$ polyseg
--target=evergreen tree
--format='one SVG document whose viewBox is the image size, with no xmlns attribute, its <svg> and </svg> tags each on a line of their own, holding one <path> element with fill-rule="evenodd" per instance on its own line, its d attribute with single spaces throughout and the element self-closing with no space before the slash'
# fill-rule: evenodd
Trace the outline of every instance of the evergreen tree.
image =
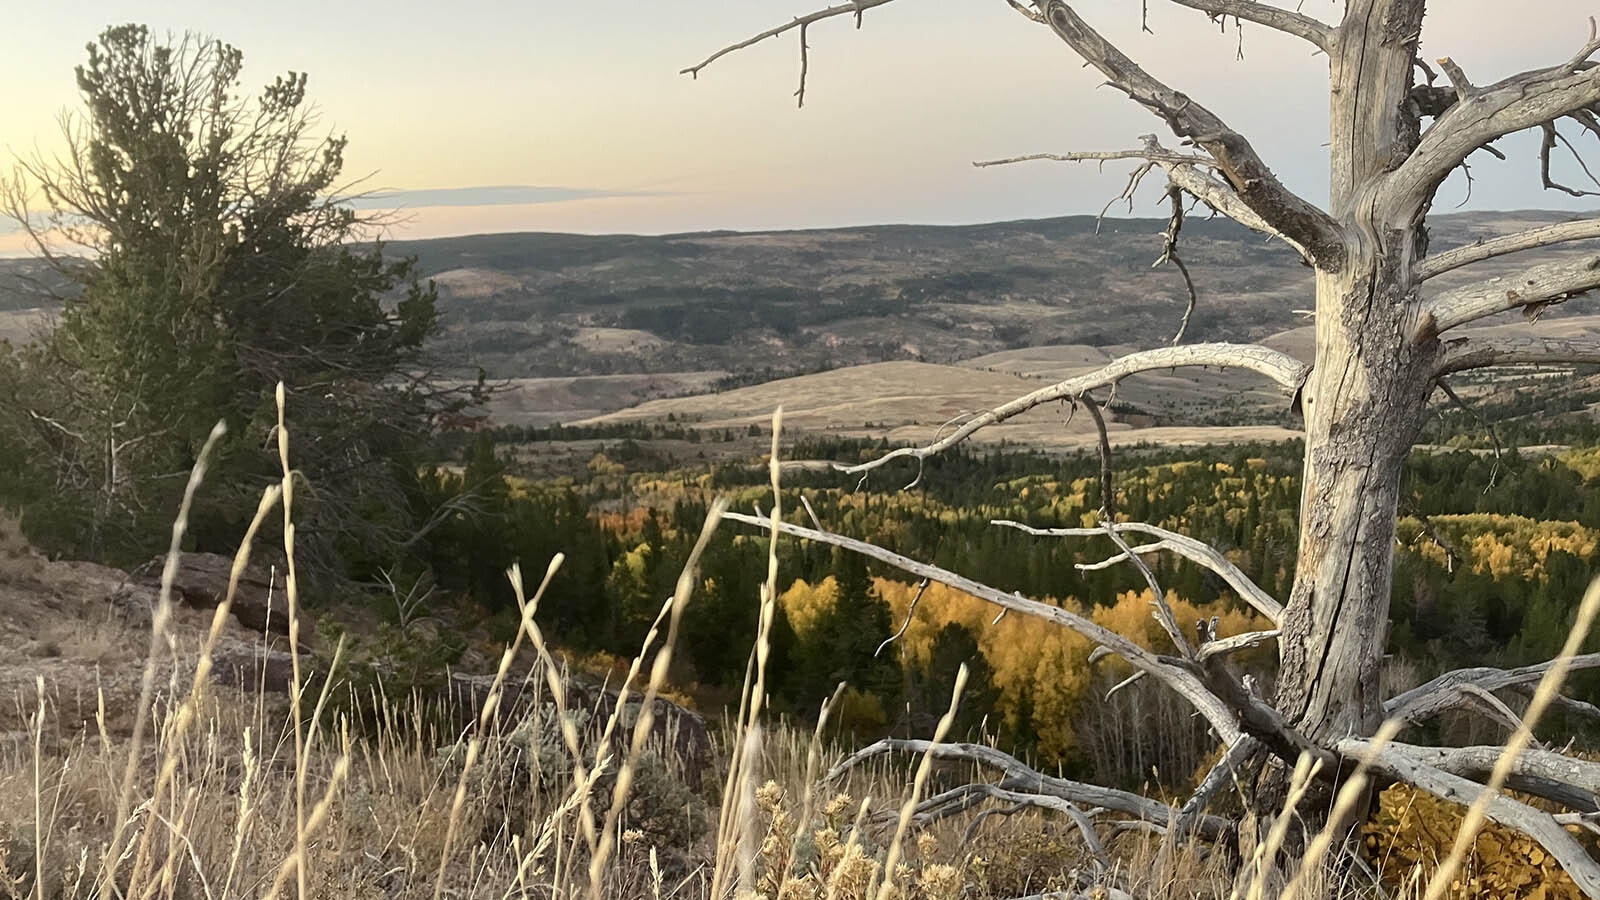
<svg viewBox="0 0 1600 900">
<path fill-rule="evenodd" d="M 31 534 L 51 549 L 133 560 L 161 546 L 182 477 L 214 423 L 222 419 L 231 429 L 192 531 L 202 549 L 228 549 L 236 541 L 261 486 L 278 477 L 273 389 L 280 380 L 287 385 L 292 464 L 308 484 L 297 496 L 302 568 L 365 581 L 392 563 L 425 526 L 417 453 L 434 414 L 453 400 L 427 387 L 422 343 L 436 328 L 433 289 L 418 282 L 412 262 L 386 259 L 378 247 L 359 244 L 365 224 L 337 198 L 345 139 L 316 136 L 303 72 L 280 75 L 252 99 L 240 90 L 243 55 L 228 44 L 190 36 L 166 43 L 136 24 L 102 32 L 75 73 L 85 110 L 66 121 L 63 157 L 26 161 L 4 192 L 5 209 L 71 285 L 58 326 L 43 346 L 9 358 L 0 401 L 31 462 L 28 480 L 52 490 L 5 498 L 21 505 Z M 48 209 L 29 209 L 34 196 L 45 197 Z M 62 241 L 84 257 L 64 256 Z"/>
</svg>

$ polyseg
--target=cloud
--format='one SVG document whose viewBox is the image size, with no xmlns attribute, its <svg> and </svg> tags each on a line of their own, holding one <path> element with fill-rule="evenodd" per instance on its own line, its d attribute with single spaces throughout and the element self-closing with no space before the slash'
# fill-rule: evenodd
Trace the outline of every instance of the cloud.
<svg viewBox="0 0 1600 900">
<path fill-rule="evenodd" d="M 502 206 L 557 203 L 602 198 L 659 196 L 660 192 L 520 185 L 516 186 L 478 186 L 432 189 L 380 191 L 351 199 L 348 204 L 357 209 L 373 209 Z"/>
</svg>

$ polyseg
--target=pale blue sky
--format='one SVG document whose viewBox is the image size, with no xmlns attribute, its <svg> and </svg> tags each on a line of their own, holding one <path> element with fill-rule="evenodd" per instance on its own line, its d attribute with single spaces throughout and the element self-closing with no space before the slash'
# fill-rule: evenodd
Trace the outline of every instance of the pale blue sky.
<svg viewBox="0 0 1600 900">
<path fill-rule="evenodd" d="M 526 229 L 649 232 L 907 222 L 957 223 L 1097 211 L 1121 187 L 1125 166 L 1036 165 L 976 171 L 971 160 L 1030 152 L 1130 147 L 1160 122 L 1106 88 L 1047 30 L 1022 20 L 1000 0 L 904 0 L 868 13 L 862 31 L 841 18 L 811 28 L 811 73 L 805 110 L 795 110 L 796 38 L 790 34 L 720 60 L 696 82 L 675 73 L 715 49 L 813 8 L 806 0 L 665 0 L 632 4 L 576 4 L 551 0 L 424 2 L 416 0 L 276 0 L 272 4 L 182 0 L 75 0 L 34 6 L 28 21 L 12 20 L 0 69 L 0 151 L 53 146 L 56 114 L 76 102 L 71 74 L 87 42 L 106 25 L 138 20 L 158 30 L 197 30 L 231 42 L 245 51 L 247 84 L 261 84 L 283 69 L 305 70 L 328 125 L 349 134 L 348 174 L 374 174 L 369 186 L 397 191 L 455 191 L 405 196 L 411 212 L 401 236 Z M 1243 63 L 1234 60 L 1235 40 L 1194 12 L 1151 0 L 1153 36 L 1138 33 L 1138 0 L 1086 0 L 1078 7 L 1153 72 L 1206 103 L 1250 136 L 1286 181 L 1316 199 L 1325 192 L 1325 64 L 1300 42 L 1246 25 Z M 1450 54 L 1480 83 L 1568 57 L 1587 34 L 1591 0 L 1527 0 L 1509 23 L 1501 0 L 1440 0 L 1428 22 L 1423 50 L 1430 58 Z M 1540 192 L 1532 142 L 1510 143 L 1511 163 L 1481 158 L 1472 207 L 1563 206 L 1562 196 Z M 1329 0 L 1306 0 L 1304 11 L 1331 19 L 1341 6 Z M 1159 214 L 1152 197 L 1136 213 Z M 1448 185 L 1445 206 L 1461 195 Z M 499 193 L 458 193 L 487 186 Z"/>
</svg>

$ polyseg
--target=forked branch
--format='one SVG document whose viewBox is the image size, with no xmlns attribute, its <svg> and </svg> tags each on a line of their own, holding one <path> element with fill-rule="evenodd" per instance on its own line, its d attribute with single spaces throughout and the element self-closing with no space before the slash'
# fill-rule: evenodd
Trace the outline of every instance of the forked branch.
<svg viewBox="0 0 1600 900">
<path fill-rule="evenodd" d="M 1490 86 L 1465 90 L 1463 98 L 1442 112 L 1425 132 L 1414 152 L 1393 172 L 1383 190 L 1388 221 L 1412 221 L 1426 208 L 1440 184 L 1476 150 L 1506 135 L 1551 124 L 1563 118 L 1579 114 L 1600 103 L 1600 66 L 1591 65 L 1590 59 L 1600 48 L 1600 39 L 1592 37 L 1564 64 L 1518 74 Z"/>
<path fill-rule="evenodd" d="M 883 739 L 851 754 L 833 767 L 826 776 L 826 781 L 834 781 L 865 761 L 890 753 L 929 754 L 935 759 L 976 763 L 999 771 L 1005 775 L 1007 783 L 1019 786 L 1033 793 L 1062 798 L 1080 806 L 1098 807 L 1122 813 L 1162 827 L 1174 820 L 1178 811 L 1167 804 L 1138 794 L 1052 776 L 1035 770 L 1000 750 L 983 745 L 967 743 L 937 744 L 919 740 Z M 1195 829 L 1205 838 L 1215 840 L 1232 834 L 1233 824 L 1218 816 L 1202 815 L 1195 820 Z"/>
<path fill-rule="evenodd" d="M 1441 293 L 1425 304 L 1413 338 L 1415 343 L 1422 343 L 1455 327 L 1513 309 L 1535 307 L 1561 302 L 1574 296 L 1600 287 L 1600 254 L 1590 254 L 1578 259 L 1537 264 L 1507 276 L 1491 279 Z"/>
<path fill-rule="evenodd" d="M 1114 384 L 1131 375 L 1148 371 L 1186 367 L 1234 367 L 1248 369 L 1267 376 L 1291 394 L 1301 388 L 1310 368 L 1287 354 L 1255 344 L 1204 343 L 1190 345 L 1158 348 L 1126 355 L 1093 372 L 1067 379 L 1023 396 L 976 416 L 948 435 L 920 448 L 900 448 L 868 462 L 839 468 L 846 473 L 863 473 L 880 467 L 896 459 L 908 458 L 920 461 L 956 446 L 982 428 L 1008 420 L 1044 404 L 1074 398 L 1092 389 Z"/>
<path fill-rule="evenodd" d="M 1256 232 L 1285 241 L 1309 261 L 1309 256 L 1304 245 L 1275 228 L 1252 209 L 1229 184 L 1210 172 L 1219 169 L 1217 162 L 1211 157 L 1172 151 L 1162 146 L 1156 135 L 1142 135 L 1143 149 L 1119 151 L 1095 151 L 1056 153 L 1039 153 L 1007 158 L 974 162 L 977 168 L 1033 161 L 1082 162 L 1102 162 L 1122 160 L 1138 160 L 1149 166 L 1159 166 L 1167 176 L 1170 185 L 1198 199 L 1217 212 Z"/>
<path fill-rule="evenodd" d="M 1063 0 L 1049 0 L 1043 7 L 1048 26 L 1082 58 L 1105 75 L 1110 84 L 1162 118 L 1177 136 L 1194 142 L 1212 155 L 1220 172 L 1245 205 L 1277 232 L 1303 246 L 1310 261 L 1326 269 L 1337 265 L 1345 253 L 1342 229 L 1330 216 L 1283 185 L 1245 138 L 1202 105 L 1154 78 L 1085 22 Z"/>
<path fill-rule="evenodd" d="M 749 47 L 766 39 L 782 35 L 790 31 L 800 29 L 822 20 L 844 15 L 855 15 L 859 26 L 861 15 L 865 10 L 887 4 L 893 0 L 853 0 L 796 17 L 792 21 L 769 29 L 746 39 L 721 48 L 697 64 L 682 69 L 679 73 L 697 77 L 699 72 L 724 56 Z"/>
<path fill-rule="evenodd" d="M 1166 551 L 1193 561 L 1219 576 L 1246 602 L 1276 625 L 1282 621 L 1283 605 L 1259 586 L 1219 551 L 1202 541 L 1153 525 L 1137 522 L 1119 522 L 1110 526 L 1119 533 L 1143 534 L 1159 539 L 1155 542 L 1133 547 L 1134 553 L 1143 554 Z M 1104 530 L 1097 528 L 1038 528 L 1010 520 L 992 520 L 991 524 L 1020 530 L 1031 535 L 1055 537 L 1091 537 L 1104 535 Z M 1120 553 L 1114 560 L 1121 561 Z"/>
<path fill-rule="evenodd" d="M 1545 226 L 1466 245 L 1419 260 L 1415 268 L 1415 276 L 1420 282 L 1469 264 L 1509 254 L 1576 241 L 1600 238 L 1600 219 L 1586 219 Z"/>
<path fill-rule="evenodd" d="M 1421 722 L 1458 705 L 1457 687 L 1468 684 L 1490 691 L 1539 682 L 1556 662 L 1548 661 L 1539 664 L 1510 669 L 1479 667 L 1455 670 L 1443 674 L 1422 685 L 1395 696 L 1385 703 L 1385 717 L 1414 723 Z M 1569 671 L 1600 668 L 1600 652 L 1574 656 L 1567 664 Z"/>
<path fill-rule="evenodd" d="M 1075 631 L 1121 657 L 1134 667 L 1160 680 L 1191 703 L 1207 721 L 1222 742 L 1231 745 L 1241 734 L 1233 711 L 1203 683 L 1199 676 L 1181 660 L 1159 655 L 1078 613 L 1000 590 L 929 564 L 917 561 L 864 541 L 829 532 L 779 521 L 775 528 L 782 534 L 828 544 L 876 559 L 904 572 L 942 584 L 1009 611 L 1042 619 Z M 729 512 L 724 518 L 770 531 L 775 525 L 766 518 Z"/>
</svg>

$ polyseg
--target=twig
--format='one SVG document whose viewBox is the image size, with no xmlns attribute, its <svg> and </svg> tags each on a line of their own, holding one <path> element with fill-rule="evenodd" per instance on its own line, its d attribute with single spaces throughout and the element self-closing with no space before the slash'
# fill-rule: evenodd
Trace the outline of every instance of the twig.
<svg viewBox="0 0 1600 900">
<path fill-rule="evenodd" d="M 1115 383 L 1131 375 L 1146 371 L 1195 366 L 1242 367 L 1267 376 L 1291 393 L 1298 390 L 1309 372 L 1309 366 L 1285 354 L 1260 345 L 1246 344 L 1209 343 L 1157 348 L 1126 355 L 1093 372 L 1071 378 L 1027 394 L 972 418 L 951 434 L 920 448 L 900 448 L 868 462 L 854 465 L 835 465 L 838 470 L 849 473 L 862 473 L 902 458 L 923 460 L 959 444 L 980 429 L 1007 420 L 1044 404 L 1077 396 L 1088 390 Z"/>
<path fill-rule="evenodd" d="M 893 0 L 854 0 L 797 17 L 791 21 L 720 49 L 699 63 L 680 70 L 679 74 L 687 74 L 694 78 L 704 69 L 720 58 L 769 38 L 830 18 L 847 14 L 855 15 L 859 27 L 861 15 L 865 10 L 886 4 Z"/>
<path fill-rule="evenodd" d="M 1495 485 L 1502 464 L 1502 450 L 1494 425 L 1483 416 L 1480 411 L 1466 403 L 1449 385 L 1443 378 L 1438 378 L 1437 384 L 1450 400 L 1459 408 L 1477 420 L 1485 429 L 1492 443 L 1494 461 L 1484 493 L 1488 493 Z"/>
<path fill-rule="evenodd" d="M 931 582 L 925 576 L 920 583 L 917 591 L 909 604 L 905 619 L 899 629 L 892 635 L 881 643 L 874 652 L 873 657 L 877 658 L 883 650 L 896 640 L 903 636 L 911 623 L 917 606 Z"/>
</svg>

